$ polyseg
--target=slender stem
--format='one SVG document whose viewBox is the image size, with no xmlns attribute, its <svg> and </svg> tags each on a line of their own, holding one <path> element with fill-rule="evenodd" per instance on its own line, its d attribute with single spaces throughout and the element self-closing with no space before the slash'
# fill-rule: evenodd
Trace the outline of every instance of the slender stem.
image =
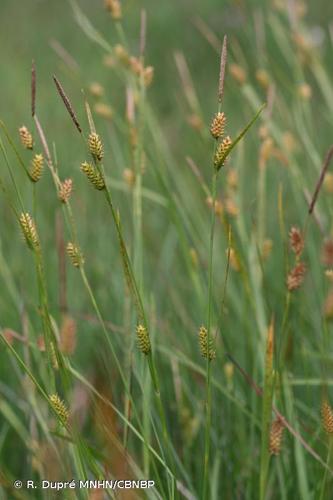
<svg viewBox="0 0 333 500">
<path fill-rule="evenodd" d="M 212 196 L 213 204 L 212 209 L 210 233 L 209 252 L 209 269 L 208 292 L 207 332 L 207 352 L 206 375 L 206 397 L 205 408 L 206 412 L 205 435 L 204 467 L 203 484 L 203 492 L 202 497 L 206 500 L 208 493 L 208 477 L 209 467 L 210 445 L 211 417 L 211 362 L 209 353 L 211 338 L 211 323 L 213 294 L 213 259 L 214 237 L 216 216 L 215 211 L 215 207 L 217 184 L 217 171 L 214 170 L 212 181 Z"/>
</svg>

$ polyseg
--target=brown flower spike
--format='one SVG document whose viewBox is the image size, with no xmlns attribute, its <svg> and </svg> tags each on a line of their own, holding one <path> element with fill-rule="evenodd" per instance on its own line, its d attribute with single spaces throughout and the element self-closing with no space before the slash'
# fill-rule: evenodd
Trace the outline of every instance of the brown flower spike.
<svg viewBox="0 0 333 500">
<path fill-rule="evenodd" d="M 305 270 L 306 272 L 306 267 L 304 263 L 300 262 L 294 267 L 288 275 L 287 280 L 287 287 L 289 291 L 293 291 L 299 288 L 302 284 L 304 280 Z"/>
<path fill-rule="evenodd" d="M 303 251 L 304 247 L 304 240 L 303 235 L 300 229 L 294 226 L 290 229 L 289 236 L 289 238 L 290 246 L 292 250 L 296 255 L 296 257 L 300 257 Z"/>
</svg>

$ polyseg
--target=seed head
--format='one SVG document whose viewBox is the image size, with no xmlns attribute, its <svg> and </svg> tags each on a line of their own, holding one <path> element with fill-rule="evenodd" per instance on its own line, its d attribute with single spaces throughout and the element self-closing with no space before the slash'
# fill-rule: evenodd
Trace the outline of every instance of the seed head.
<svg viewBox="0 0 333 500">
<path fill-rule="evenodd" d="M 224 112 L 218 112 L 213 119 L 211 125 L 210 131 L 212 136 L 216 139 L 221 138 L 224 134 L 225 127 L 226 121 L 226 117 Z"/>
<path fill-rule="evenodd" d="M 291 271 L 288 275 L 287 280 L 287 287 L 289 291 L 292 291 L 297 289 L 300 287 L 304 280 L 305 270 L 306 272 L 306 267 L 304 263 L 303 262 L 299 262 Z"/>
<path fill-rule="evenodd" d="M 228 152 L 232 144 L 232 139 L 228 136 L 226 136 L 218 146 L 215 155 L 214 164 L 217 169 L 221 168 L 225 163 L 226 158 L 228 154 Z"/>
<path fill-rule="evenodd" d="M 22 145 L 27 149 L 32 150 L 33 148 L 33 139 L 32 135 L 29 131 L 26 126 L 23 125 L 23 126 L 19 128 L 19 132 Z"/>
<path fill-rule="evenodd" d="M 69 415 L 68 409 L 66 407 L 65 403 L 61 400 L 57 394 L 54 394 L 50 396 L 50 401 L 53 407 L 59 418 L 63 424 L 64 425 L 66 425 L 68 421 Z"/>
<path fill-rule="evenodd" d="M 327 239 L 324 243 L 321 252 L 321 257 L 322 263 L 326 266 L 332 266 L 333 264 L 333 240 L 331 239 Z"/>
<path fill-rule="evenodd" d="M 72 179 L 68 178 L 70 179 L 66 179 L 61 183 L 59 188 L 58 193 L 59 200 L 63 203 L 67 203 L 69 200 L 72 193 L 73 187 L 73 183 Z"/>
<path fill-rule="evenodd" d="M 322 424 L 324 429 L 327 434 L 333 434 L 333 410 L 332 408 L 326 399 L 325 398 L 322 402 L 321 408 Z"/>
<path fill-rule="evenodd" d="M 232 64 L 229 66 L 229 70 L 231 75 L 234 79 L 235 81 L 241 85 L 242 85 L 246 82 L 247 76 L 246 72 L 240 65 L 236 64 Z"/>
<path fill-rule="evenodd" d="M 96 160 L 100 161 L 102 160 L 104 155 L 103 146 L 102 142 L 98 134 L 94 132 L 92 132 L 89 136 L 88 140 L 88 144 L 90 152 L 92 155 Z"/>
<path fill-rule="evenodd" d="M 143 76 L 145 87 L 149 87 L 152 84 L 154 75 L 154 69 L 152 66 L 148 66 L 144 68 L 143 72 Z"/>
<path fill-rule="evenodd" d="M 216 353 L 214 349 L 213 348 L 213 343 L 211 338 L 208 346 L 208 333 L 207 329 L 203 326 L 201 326 L 199 330 L 199 346 L 201 355 L 205 358 L 209 357 L 209 361 L 211 361 L 216 358 Z"/>
<path fill-rule="evenodd" d="M 83 162 L 81 165 L 81 169 L 83 173 L 84 172 L 91 183 L 97 190 L 103 190 L 105 187 L 105 182 L 103 177 L 101 173 L 91 164 L 87 162 Z"/>
<path fill-rule="evenodd" d="M 80 250 L 76 245 L 71 242 L 70 241 L 67 245 L 66 250 L 67 248 L 67 253 L 72 262 L 73 266 L 79 268 L 83 266 L 84 262 L 84 258 Z"/>
<path fill-rule="evenodd" d="M 43 170 L 44 159 L 42 154 L 36 154 L 32 160 L 31 163 L 31 168 L 29 174 L 30 178 L 32 182 L 38 182 L 42 176 Z"/>
<path fill-rule="evenodd" d="M 122 17 L 121 5 L 119 0 L 105 0 L 104 2 L 106 10 L 110 12 L 111 15 L 114 20 L 120 20 Z"/>
<path fill-rule="evenodd" d="M 147 355 L 151 352 L 151 347 L 149 335 L 147 330 L 146 327 L 141 324 L 139 324 L 136 328 L 138 346 L 139 350 L 144 354 Z"/>
<path fill-rule="evenodd" d="M 271 426 L 269 440 L 269 448 L 270 454 L 275 455 L 279 455 L 281 451 L 282 441 L 283 436 L 284 426 L 283 422 L 278 418 L 277 418 L 272 422 Z"/>
<path fill-rule="evenodd" d="M 99 102 L 94 105 L 94 110 L 96 113 L 97 114 L 103 118 L 108 120 L 112 119 L 113 115 L 113 111 L 111 107 L 105 103 Z"/>
<path fill-rule="evenodd" d="M 22 213 L 19 219 L 24 238 L 29 248 L 33 250 L 39 247 L 39 240 L 36 228 L 34 222 L 29 213 Z"/>
<path fill-rule="evenodd" d="M 299 228 L 293 226 L 290 231 L 289 234 L 289 238 L 290 246 L 292 250 L 296 255 L 297 259 L 301 256 L 304 246 L 304 238 L 302 233 Z"/>
</svg>

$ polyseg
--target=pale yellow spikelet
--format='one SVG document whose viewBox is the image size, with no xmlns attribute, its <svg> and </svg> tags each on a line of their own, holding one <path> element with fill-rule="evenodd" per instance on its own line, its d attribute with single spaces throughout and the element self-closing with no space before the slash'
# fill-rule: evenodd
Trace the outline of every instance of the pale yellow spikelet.
<svg viewBox="0 0 333 500">
<path fill-rule="evenodd" d="M 32 249 L 37 249 L 39 246 L 39 240 L 36 228 L 33 220 L 29 213 L 22 213 L 20 216 L 19 220 L 23 234 L 23 235 L 28 246 Z"/>
<path fill-rule="evenodd" d="M 241 265 L 238 254 L 237 253 L 233 247 L 226 249 L 226 254 L 229 258 L 229 260 L 231 268 L 237 272 L 239 272 L 241 269 Z"/>
<path fill-rule="evenodd" d="M 134 170 L 130 168 L 125 168 L 122 175 L 125 182 L 129 187 L 133 187 L 133 186 L 135 182 L 135 178 L 136 178 Z"/>
<path fill-rule="evenodd" d="M 114 20 L 120 20 L 122 17 L 122 13 L 121 4 L 119 0 L 104 0 L 105 7 L 108 12 L 110 12 L 111 15 Z"/>
<path fill-rule="evenodd" d="M 31 162 L 31 166 L 29 174 L 30 178 L 32 182 L 38 182 L 40 179 L 42 175 L 44 166 L 44 159 L 42 154 L 36 154 L 32 160 Z"/>
<path fill-rule="evenodd" d="M 333 269 L 329 269 L 325 270 L 325 275 L 332 283 L 333 281 Z"/>
<path fill-rule="evenodd" d="M 198 114 L 194 113 L 187 117 L 187 121 L 190 126 L 194 129 L 198 131 L 200 131 L 204 128 L 204 124 L 202 119 Z"/>
<path fill-rule="evenodd" d="M 148 66 L 144 68 L 143 73 L 143 78 L 145 87 L 149 87 L 152 84 L 154 75 L 154 70 L 153 66 Z"/>
<path fill-rule="evenodd" d="M 83 266 L 84 262 L 84 258 L 78 246 L 71 242 L 69 242 L 66 247 L 67 253 L 72 262 L 73 266 L 79 268 Z"/>
<path fill-rule="evenodd" d="M 272 422 L 271 426 L 269 438 L 269 451 L 271 455 L 275 455 L 275 456 L 279 455 L 281 451 L 283 434 L 284 428 L 285 427 L 281 419 L 277 418 Z"/>
<path fill-rule="evenodd" d="M 93 132 L 89 134 L 88 143 L 89 148 L 90 152 L 95 159 L 99 161 L 103 159 L 104 154 L 103 145 L 101 140 L 98 134 L 94 132 Z"/>
<path fill-rule="evenodd" d="M 215 168 L 219 169 L 221 167 L 225 164 L 225 161 L 228 154 L 228 152 L 232 144 L 232 139 L 228 136 L 226 136 L 218 146 L 216 150 L 214 161 Z"/>
<path fill-rule="evenodd" d="M 324 183 L 323 185 L 327 193 L 332 194 L 333 192 L 333 174 L 328 172 L 328 174 L 327 172 L 324 179 Z"/>
<path fill-rule="evenodd" d="M 216 353 L 214 349 L 213 348 L 213 343 L 211 338 L 208 344 L 208 333 L 207 329 L 203 326 L 201 326 L 199 330 L 199 346 L 201 355 L 205 358 L 209 358 L 209 362 L 216 358 Z"/>
<path fill-rule="evenodd" d="M 116 44 L 114 47 L 114 52 L 117 58 L 120 62 L 126 66 L 128 66 L 130 63 L 130 57 L 127 51 L 124 46 L 120 44 Z"/>
<path fill-rule="evenodd" d="M 59 200 L 63 203 L 67 203 L 69 200 L 71 196 L 73 188 L 73 183 L 72 179 L 68 178 L 63 181 L 60 185 L 58 191 L 58 196 Z"/>
<path fill-rule="evenodd" d="M 144 354 L 147 355 L 150 353 L 151 349 L 149 334 L 146 327 L 141 324 L 139 324 L 136 328 L 138 346 L 139 350 Z"/>
<path fill-rule="evenodd" d="M 321 410 L 322 424 L 324 429 L 327 434 L 333 434 L 333 410 L 326 398 L 322 401 Z"/>
<path fill-rule="evenodd" d="M 68 421 L 69 415 L 68 409 L 67 408 L 65 404 L 60 398 L 57 394 L 54 394 L 50 396 L 50 401 L 54 410 L 63 424 L 66 425 Z"/>
<path fill-rule="evenodd" d="M 247 76 L 246 72 L 240 65 L 236 64 L 230 64 L 229 69 L 231 76 L 233 77 L 235 81 L 241 85 L 242 85 L 246 82 Z"/>
<path fill-rule="evenodd" d="M 266 90 L 267 90 L 270 84 L 270 78 L 268 72 L 264 69 L 258 69 L 256 72 L 256 79 L 261 87 Z"/>
<path fill-rule="evenodd" d="M 26 126 L 23 125 L 23 126 L 19 128 L 19 133 L 22 145 L 27 149 L 32 150 L 33 148 L 33 139 L 32 135 L 29 131 Z"/>
<path fill-rule="evenodd" d="M 94 105 L 94 110 L 96 113 L 97 114 L 103 118 L 109 120 L 111 120 L 113 116 L 113 111 L 111 107 L 107 104 L 100 102 L 99 102 Z"/>
<path fill-rule="evenodd" d="M 312 98 L 312 90 L 310 85 L 306 83 L 303 83 L 299 85 L 298 89 L 298 93 L 301 98 L 306 101 Z"/>
<path fill-rule="evenodd" d="M 81 169 L 85 174 L 93 186 L 98 190 L 102 190 L 105 188 L 105 184 L 104 179 L 101 173 L 91 164 L 87 162 L 83 162 L 81 165 Z"/>
<path fill-rule="evenodd" d="M 91 94 L 93 96 L 98 98 L 103 96 L 105 92 L 104 87 L 98 82 L 92 82 L 89 86 L 89 91 Z"/>
<path fill-rule="evenodd" d="M 226 117 L 224 112 L 218 112 L 214 117 L 211 124 L 210 131 L 212 136 L 216 139 L 221 138 L 224 134 L 225 127 L 226 121 Z"/>
</svg>

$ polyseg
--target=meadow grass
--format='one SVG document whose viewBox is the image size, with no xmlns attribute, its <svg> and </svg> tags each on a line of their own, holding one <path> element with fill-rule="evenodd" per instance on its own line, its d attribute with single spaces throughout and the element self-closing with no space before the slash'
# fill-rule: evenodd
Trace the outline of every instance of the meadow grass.
<svg viewBox="0 0 333 500">
<path fill-rule="evenodd" d="M 268 3 L 249 12 L 244 6 L 216 5 L 213 0 L 181 25 L 188 12 L 184 2 L 174 7 L 179 19 L 166 7 L 148 3 L 145 10 L 126 2 L 109 1 L 96 7 L 73 0 L 59 5 L 67 27 L 50 41 L 48 52 L 36 53 L 13 88 L 21 97 L 13 117 L 5 106 L 0 118 L 1 202 L 0 276 L 2 287 L 0 302 L 1 363 L 0 402 L 1 498 L 52 498 L 55 490 L 27 489 L 24 482 L 121 479 L 150 479 L 156 483 L 148 490 L 62 489 L 63 498 L 81 498 L 330 499 L 333 470 L 332 442 L 333 426 L 331 362 L 333 303 L 333 267 L 331 141 L 333 98 L 329 57 L 332 46 L 332 28 L 314 26 L 302 1 Z M 184 41 L 160 41 L 174 26 L 184 29 Z M 221 9 L 227 15 L 222 36 L 210 16 Z M 31 32 L 31 40 L 38 40 L 37 19 Z M 47 53 L 57 62 L 48 73 Z M 193 53 L 188 49 L 187 32 L 192 34 Z M 17 479 L 24 481 L 22 490 L 12 486 Z M 81 40 L 70 41 L 67 29 Z"/>
</svg>

